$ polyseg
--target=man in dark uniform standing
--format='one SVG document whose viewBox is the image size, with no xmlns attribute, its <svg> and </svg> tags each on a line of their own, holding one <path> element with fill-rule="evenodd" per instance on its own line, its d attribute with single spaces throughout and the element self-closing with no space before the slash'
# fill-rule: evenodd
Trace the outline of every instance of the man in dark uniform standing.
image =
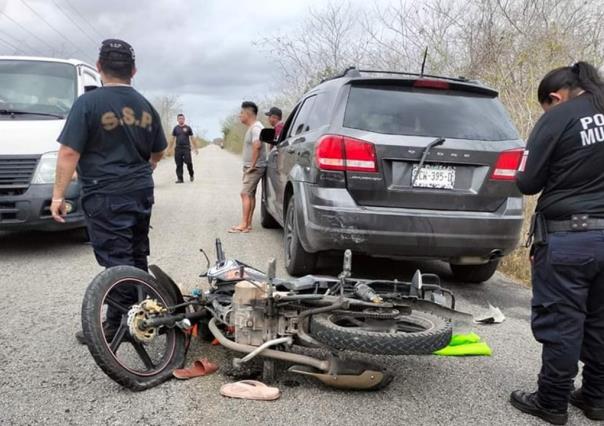
<svg viewBox="0 0 604 426">
<path fill-rule="evenodd" d="M 131 265 L 146 271 L 148 266 L 149 244 L 148 234 L 152 207 L 154 200 L 154 186 L 152 172 L 167 146 L 159 115 L 148 101 L 129 84 L 136 71 L 134 50 L 124 41 L 112 39 L 103 41 L 97 64 L 103 83 L 102 87 L 81 96 L 74 103 L 58 141 L 61 145 L 59 150 L 51 210 L 53 218 L 61 223 L 66 213 L 64 194 L 77 166 L 78 175 L 82 185 L 82 207 L 86 215 L 87 228 L 97 261 L 104 267 Z M 105 324 L 106 336 L 114 335 L 121 319 L 121 314 L 109 308 Z M 134 295 L 128 294 L 114 295 L 118 302 L 128 305 L 136 302 Z M 76 336 L 81 343 L 85 343 L 80 331 Z"/>
<path fill-rule="evenodd" d="M 198 150 L 193 140 L 193 132 L 189 125 L 185 125 L 185 117 L 182 113 L 177 116 L 178 125 L 174 127 L 172 134 L 175 147 L 175 156 L 177 180 L 176 183 L 183 183 L 183 163 L 187 165 L 190 181 L 194 182 L 194 172 L 191 155 L 191 150 L 194 150 L 196 155 L 198 154 Z"/>
<path fill-rule="evenodd" d="M 569 402 L 581 409 L 589 419 L 604 420 L 604 105 L 604 85 L 595 68 L 582 61 L 570 67 L 562 67 L 548 73 L 540 84 L 538 91 L 539 101 L 545 111 L 533 130 L 527 143 L 524 160 L 520 167 L 517 179 L 518 188 L 525 194 L 541 193 L 533 222 L 532 273 L 533 296 L 531 325 L 535 338 L 543 345 L 541 370 L 539 375 L 537 392 L 531 393 L 516 391 L 511 394 L 511 405 L 524 412 L 539 417 L 553 424 L 565 424 L 568 418 L 567 407 Z M 579 360 L 584 363 L 582 388 L 573 391 Z"/>
</svg>

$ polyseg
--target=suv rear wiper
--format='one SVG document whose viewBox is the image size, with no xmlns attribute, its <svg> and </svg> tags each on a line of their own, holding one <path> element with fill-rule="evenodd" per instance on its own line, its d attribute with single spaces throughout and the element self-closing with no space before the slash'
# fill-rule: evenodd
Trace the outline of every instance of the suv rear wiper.
<svg viewBox="0 0 604 426">
<path fill-rule="evenodd" d="M 63 115 L 50 113 L 36 112 L 24 111 L 14 110 L 0 109 L 0 115 L 35 115 L 52 117 L 62 119 L 66 118 Z"/>
<path fill-rule="evenodd" d="M 412 180 L 411 186 L 414 187 L 414 186 L 419 175 L 424 165 L 426 159 L 431 149 L 436 146 L 443 144 L 446 140 L 443 138 L 437 138 L 428 144 L 424 150 L 418 167 L 418 170 L 415 176 Z"/>
</svg>

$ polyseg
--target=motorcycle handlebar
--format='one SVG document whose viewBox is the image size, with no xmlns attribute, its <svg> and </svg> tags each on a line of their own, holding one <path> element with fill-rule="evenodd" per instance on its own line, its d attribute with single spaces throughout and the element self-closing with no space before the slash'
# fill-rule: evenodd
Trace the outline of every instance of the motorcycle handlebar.
<svg viewBox="0 0 604 426">
<path fill-rule="evenodd" d="M 216 250 L 216 252 L 218 263 L 223 263 L 225 260 L 225 254 L 222 248 L 222 244 L 220 239 L 218 237 L 215 242 Z"/>
</svg>

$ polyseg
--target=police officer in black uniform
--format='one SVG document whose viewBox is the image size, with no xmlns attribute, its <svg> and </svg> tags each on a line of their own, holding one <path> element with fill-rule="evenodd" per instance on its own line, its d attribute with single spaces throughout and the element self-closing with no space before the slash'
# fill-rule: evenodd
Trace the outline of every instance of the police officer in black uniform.
<svg viewBox="0 0 604 426">
<path fill-rule="evenodd" d="M 167 146 L 159 115 L 148 101 L 129 84 L 136 71 L 134 50 L 124 41 L 112 39 L 102 42 L 97 66 L 103 82 L 102 87 L 82 95 L 74 103 L 58 141 L 61 145 L 59 150 L 51 210 L 54 219 L 63 223 L 66 212 L 64 194 L 77 166 L 78 175 L 82 185 L 82 207 L 86 215 L 87 228 L 97 261 L 103 266 L 131 265 L 146 271 L 148 266 L 149 244 L 148 232 L 154 196 L 154 186 L 152 172 Z M 106 337 L 109 341 L 119 326 L 122 314 L 110 308 L 104 325 Z M 117 294 L 112 296 L 119 302 L 128 305 L 137 302 L 133 294 Z M 78 332 L 76 336 L 81 343 L 85 343 L 82 333 Z"/>
<path fill-rule="evenodd" d="M 183 164 L 186 164 L 191 183 L 194 181 L 194 172 L 191 155 L 191 150 L 195 151 L 196 155 L 198 154 L 198 150 L 193 141 L 193 132 L 190 126 L 185 124 L 185 117 L 182 113 L 177 115 L 177 120 L 178 124 L 174 127 L 172 134 L 175 147 L 174 157 L 175 156 L 177 180 L 176 183 L 183 183 Z"/>
<path fill-rule="evenodd" d="M 527 143 L 524 160 L 520 166 L 517 181 L 519 189 L 526 195 L 541 193 L 533 220 L 532 273 L 533 296 L 531 325 L 535 338 L 543 345 L 542 366 L 538 379 L 538 391 L 533 393 L 514 391 L 511 396 L 512 405 L 523 412 L 539 417 L 553 424 L 565 424 L 568 418 L 567 407 L 569 402 L 581 409 L 589 419 L 604 420 L 604 85 L 596 69 L 588 63 L 580 62 L 572 66 L 555 69 L 545 76 L 538 89 L 538 99 L 545 112 L 534 128 Z M 574 390 L 573 384 L 578 371 L 578 360 L 584 362 L 582 388 Z"/>
</svg>

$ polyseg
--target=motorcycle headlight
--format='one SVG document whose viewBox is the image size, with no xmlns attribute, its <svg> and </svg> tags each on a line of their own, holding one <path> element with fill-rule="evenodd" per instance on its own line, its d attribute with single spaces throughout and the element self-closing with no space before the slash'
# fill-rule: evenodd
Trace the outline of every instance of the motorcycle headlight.
<svg viewBox="0 0 604 426">
<path fill-rule="evenodd" d="M 43 154 L 39 161 L 35 172 L 32 180 L 32 184 L 54 184 L 55 180 L 55 176 L 57 159 L 57 152 L 48 152 L 50 153 Z"/>
</svg>

